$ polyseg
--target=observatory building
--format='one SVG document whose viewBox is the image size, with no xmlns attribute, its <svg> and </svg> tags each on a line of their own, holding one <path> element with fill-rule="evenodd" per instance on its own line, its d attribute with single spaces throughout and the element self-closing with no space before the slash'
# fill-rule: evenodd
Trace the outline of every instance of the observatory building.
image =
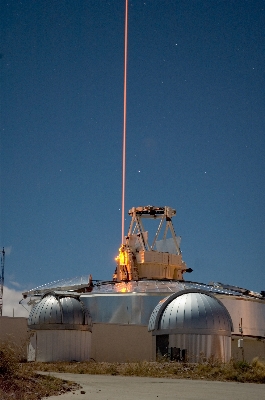
<svg viewBox="0 0 265 400">
<path fill-rule="evenodd" d="M 36 360 L 41 361 L 74 360 L 84 361 L 90 359 L 92 321 L 86 309 L 78 296 L 70 293 L 54 292 L 47 292 L 31 311 L 28 321 L 28 326 L 35 334 L 32 335 L 28 350 L 28 361 Z"/>
<path fill-rule="evenodd" d="M 203 359 L 215 358 L 227 363 L 231 358 L 250 361 L 257 356 L 265 360 L 265 292 L 257 293 L 237 287 L 219 283 L 203 284 L 184 279 L 186 273 L 192 272 L 183 261 L 180 246 L 180 238 L 176 236 L 172 221 L 177 212 L 169 207 L 144 206 L 132 208 L 129 212 L 131 222 L 128 233 L 119 250 L 116 269 L 110 281 L 93 282 L 92 276 L 80 277 L 42 286 L 23 293 L 25 301 L 32 307 L 28 321 L 31 337 L 28 349 L 28 360 L 45 361 L 80 361 L 92 359 L 105 362 L 153 361 L 160 357 L 172 360 L 197 362 Z M 152 230 L 153 223 L 158 226 Z M 144 224 L 149 226 L 146 231 Z"/>
</svg>

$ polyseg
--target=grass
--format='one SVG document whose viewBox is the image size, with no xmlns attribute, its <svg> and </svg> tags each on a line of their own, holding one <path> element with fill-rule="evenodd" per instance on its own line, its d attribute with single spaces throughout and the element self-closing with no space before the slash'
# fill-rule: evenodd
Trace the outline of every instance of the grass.
<svg viewBox="0 0 265 400">
<path fill-rule="evenodd" d="M 41 399 L 48 396 L 57 395 L 74 390 L 79 389 L 79 385 L 73 383 L 49 376 L 44 376 L 37 373 L 35 371 L 29 363 L 21 362 L 21 353 L 19 347 L 16 347 L 7 342 L 3 343 L 0 343 L 0 400 L 7 400 L 13 399 L 20 400 L 34 400 Z"/>
<path fill-rule="evenodd" d="M 225 381 L 247 382 L 258 383 L 265 383 L 265 363 L 256 358 L 250 363 L 239 361 L 233 361 L 225 364 L 218 361 L 210 360 L 196 364 L 189 363 L 167 362 L 147 362 L 125 363 L 100 363 L 91 361 L 87 362 L 76 362 L 68 363 L 64 362 L 50 363 L 35 363 L 31 364 L 31 368 L 41 371 L 46 371 L 63 372 L 85 374 L 105 374 L 110 375 L 133 376 L 173 378 L 194 379 L 199 379 Z"/>
<path fill-rule="evenodd" d="M 70 391 L 80 389 L 80 386 L 70 382 L 55 378 L 49 375 L 43 375 L 35 371 L 56 372 L 63 372 L 85 374 L 96 374 L 169 378 L 180 379 L 199 379 L 221 381 L 252 382 L 253 383 L 265 383 L 265 363 L 256 358 L 250 363 L 243 361 L 232 361 L 226 364 L 213 360 L 206 360 L 196 364 L 189 363 L 167 362 L 163 361 L 157 362 L 114 363 L 98 362 L 91 361 L 87 362 L 67 362 L 45 363 L 31 362 L 33 363 L 21 362 L 21 355 L 18 350 L 8 343 L 0 344 L 0 399 L 3 400 L 15 399 L 20 400 L 35 400 L 54 395 L 58 395 Z"/>
</svg>

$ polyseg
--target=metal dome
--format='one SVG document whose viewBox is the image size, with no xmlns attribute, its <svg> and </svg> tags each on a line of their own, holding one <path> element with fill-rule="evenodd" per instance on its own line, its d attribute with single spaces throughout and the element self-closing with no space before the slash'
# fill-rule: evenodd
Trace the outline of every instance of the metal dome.
<svg viewBox="0 0 265 400">
<path fill-rule="evenodd" d="M 43 296 L 41 300 L 33 307 L 29 315 L 28 322 L 29 329 L 75 329 L 88 330 L 91 326 L 91 319 L 89 314 L 83 303 L 79 299 L 79 295 L 72 295 L 68 293 L 64 295 L 60 292 L 49 292 Z"/>
<path fill-rule="evenodd" d="M 211 334 L 231 335 L 231 331 L 233 331 L 233 326 L 231 318 L 226 308 L 219 300 L 209 293 L 196 290 L 186 290 L 174 294 L 163 300 L 159 303 L 153 311 L 149 321 L 148 330 L 163 333 L 208 334 L 213 335 Z"/>
</svg>

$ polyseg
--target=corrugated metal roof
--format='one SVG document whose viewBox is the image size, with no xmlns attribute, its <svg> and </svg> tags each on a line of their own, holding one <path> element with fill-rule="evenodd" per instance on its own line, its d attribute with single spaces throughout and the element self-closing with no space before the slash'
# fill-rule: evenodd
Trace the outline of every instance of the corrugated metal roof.
<svg viewBox="0 0 265 400">
<path fill-rule="evenodd" d="M 91 291 L 95 292 L 106 293 L 131 292 L 177 292 L 186 289 L 198 289 L 214 293 L 254 298 L 265 299 L 263 295 L 249 290 L 225 284 L 213 282 L 208 284 L 189 281 L 159 280 L 143 280 L 136 281 L 123 282 L 105 281 L 93 281 L 93 288 L 90 287 Z M 30 290 L 24 293 L 25 297 L 30 296 L 37 296 L 51 290 L 64 291 L 76 291 L 81 292 L 84 288 L 83 292 L 86 292 L 85 288 L 87 288 L 89 284 L 89 276 L 82 276 L 69 279 L 65 279 L 48 283 Z"/>
</svg>

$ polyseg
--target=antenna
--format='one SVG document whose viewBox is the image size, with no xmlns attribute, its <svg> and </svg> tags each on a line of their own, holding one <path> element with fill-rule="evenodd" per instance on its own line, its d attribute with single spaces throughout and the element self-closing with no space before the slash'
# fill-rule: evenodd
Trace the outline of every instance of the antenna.
<svg viewBox="0 0 265 400">
<path fill-rule="evenodd" d="M 1 267 L 0 284 L 0 316 L 2 316 L 3 302 L 3 295 L 4 277 L 4 270 L 5 256 L 5 252 L 4 247 L 3 247 L 1 259 Z"/>
<path fill-rule="evenodd" d="M 127 60 L 128 38 L 128 0 L 125 0 L 125 30 L 124 53 L 124 108 L 123 131 L 123 152 L 122 175 L 122 239 L 121 243 L 125 245 L 124 240 L 125 235 L 124 234 L 125 212 L 125 184 L 126 162 L 126 131 L 127 101 Z"/>
</svg>

